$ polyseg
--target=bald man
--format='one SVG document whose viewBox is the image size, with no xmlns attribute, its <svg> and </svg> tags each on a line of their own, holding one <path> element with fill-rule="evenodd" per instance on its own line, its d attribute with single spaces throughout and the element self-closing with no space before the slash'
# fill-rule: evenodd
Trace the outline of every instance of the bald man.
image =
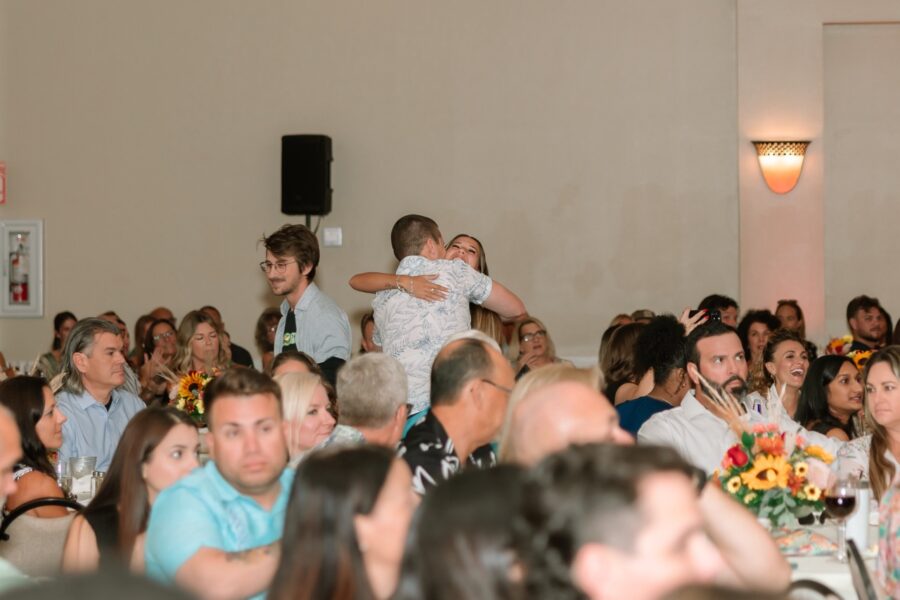
<svg viewBox="0 0 900 600">
<path fill-rule="evenodd" d="M 569 445 L 596 442 L 608 442 L 625 445 L 634 443 L 633 438 L 619 426 L 618 415 L 607 399 L 600 393 L 579 379 L 579 370 L 566 367 L 573 372 L 573 379 L 565 379 L 528 389 L 511 410 L 505 447 L 500 450 L 504 460 L 530 466 L 535 464 L 549 454 L 562 450 Z"/>
</svg>

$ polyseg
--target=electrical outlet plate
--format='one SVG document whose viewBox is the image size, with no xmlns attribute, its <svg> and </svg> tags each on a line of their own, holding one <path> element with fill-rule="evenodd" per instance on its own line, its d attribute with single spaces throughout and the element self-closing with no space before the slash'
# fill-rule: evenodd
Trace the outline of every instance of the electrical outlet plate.
<svg viewBox="0 0 900 600">
<path fill-rule="evenodd" d="M 338 247 L 342 246 L 342 227 L 325 227 L 323 231 L 323 244 L 327 247 Z"/>
</svg>

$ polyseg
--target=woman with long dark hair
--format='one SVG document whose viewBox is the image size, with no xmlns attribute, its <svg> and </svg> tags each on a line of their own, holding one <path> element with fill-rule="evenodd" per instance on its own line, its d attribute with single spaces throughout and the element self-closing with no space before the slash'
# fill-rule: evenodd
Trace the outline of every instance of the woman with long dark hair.
<svg viewBox="0 0 900 600">
<path fill-rule="evenodd" d="M 64 311 L 55 315 L 53 323 L 54 330 L 54 334 L 50 351 L 42 355 L 38 361 L 37 369 L 48 382 L 59 373 L 62 367 L 62 354 L 69 333 L 78 321 L 75 315 L 69 311 Z"/>
<path fill-rule="evenodd" d="M 380 600 L 390 597 L 396 588 L 406 532 L 417 501 L 411 485 L 411 475 L 406 464 L 387 448 L 374 445 L 314 453 L 301 463 L 296 472 L 284 526 L 280 562 L 267 598 L 271 600 L 309 600 L 313 599 Z"/>
<path fill-rule="evenodd" d="M 66 541 L 63 557 L 63 569 L 70 572 L 91 571 L 110 565 L 125 565 L 136 571 L 143 571 L 144 565 L 143 541 L 151 506 L 160 492 L 186 475 L 198 465 L 199 439 L 196 427 L 186 414 L 171 408 L 149 408 L 136 414 L 125 428 L 103 483 L 98 492 L 86 509 L 74 519 Z"/>
<path fill-rule="evenodd" d="M 62 443 L 62 425 L 66 420 L 65 415 L 57 409 L 55 399 L 46 381 L 40 377 L 20 376 L 3 381 L 0 385 L 0 403 L 13 413 L 21 436 L 22 457 L 15 467 L 14 477 L 19 488 L 6 499 L 6 510 L 12 510 L 24 503 L 40 498 L 63 498 L 64 494 L 56 482 L 54 468 L 48 456 L 50 449 L 58 449 Z M 69 512 L 63 507 L 46 506 L 31 510 L 28 514 L 37 517 L 65 517 Z"/>
<path fill-rule="evenodd" d="M 521 566 L 516 550 L 514 532 L 525 482 L 525 469 L 514 465 L 501 465 L 490 469 L 465 471 L 430 491 L 425 497 L 412 522 L 405 552 L 400 582 L 393 600 L 477 600 L 484 599 L 511 600 L 525 597 Z"/>
<path fill-rule="evenodd" d="M 811 365 L 800 393 L 800 402 L 794 419 L 807 429 L 844 441 L 848 441 L 858 436 L 853 417 L 863 409 L 863 389 L 860 372 L 851 358 L 838 355 L 826 355 L 819 358 Z"/>
</svg>

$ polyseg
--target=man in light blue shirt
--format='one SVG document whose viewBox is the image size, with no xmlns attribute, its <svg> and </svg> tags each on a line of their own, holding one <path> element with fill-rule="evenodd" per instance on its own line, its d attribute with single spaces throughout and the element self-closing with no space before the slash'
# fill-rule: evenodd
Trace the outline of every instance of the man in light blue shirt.
<svg viewBox="0 0 900 600">
<path fill-rule="evenodd" d="M 280 556 L 280 540 L 294 472 L 286 468 L 287 452 L 282 418 L 280 389 L 268 376 L 249 369 L 232 369 L 213 380 L 205 390 L 206 413 L 209 429 L 207 442 L 212 460 L 160 494 L 152 508 L 145 543 L 146 568 L 148 575 L 163 582 L 176 584 L 200 597 L 231 598 L 262 598 L 274 575 Z"/>
<path fill-rule="evenodd" d="M 65 346 L 62 367 L 64 375 L 62 389 L 56 395 L 58 409 L 68 418 L 62 427 L 63 442 L 59 450 L 59 460 L 65 463 L 71 457 L 97 457 L 96 470 L 107 470 L 124 429 L 134 414 L 145 408 L 145 404 L 137 396 L 120 388 L 125 382 L 125 360 L 120 333 L 116 325 L 101 319 L 84 319 L 76 324 L 70 333 Z"/>
<path fill-rule="evenodd" d="M 274 294 L 285 298 L 281 305 L 282 317 L 278 325 L 274 342 L 274 352 L 276 356 L 286 349 L 296 349 L 311 356 L 322 369 L 325 378 L 334 385 L 337 371 L 350 356 L 351 336 L 349 321 L 345 312 L 313 283 L 320 256 L 317 237 L 303 225 L 286 225 L 263 240 L 266 250 L 266 258 L 260 265 Z"/>
</svg>

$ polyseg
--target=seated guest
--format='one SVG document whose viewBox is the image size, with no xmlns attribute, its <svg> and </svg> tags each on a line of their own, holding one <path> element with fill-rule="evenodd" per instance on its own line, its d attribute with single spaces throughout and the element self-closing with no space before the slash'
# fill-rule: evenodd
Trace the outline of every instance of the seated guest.
<svg viewBox="0 0 900 600">
<path fill-rule="evenodd" d="M 12 511 L 20 505 L 39 498 L 63 498 L 64 494 L 57 484 L 54 468 L 47 453 L 62 446 L 62 426 L 67 418 L 57 409 L 55 399 L 46 381 L 39 377 L 19 376 L 0 382 L 0 403 L 11 411 L 15 418 L 21 437 L 22 454 L 13 474 L 19 488 L 7 498 L 6 511 Z M 28 511 L 29 515 L 39 517 L 60 517 L 69 514 L 65 507 L 44 506 Z"/>
<path fill-rule="evenodd" d="M 141 388 L 141 398 L 149 405 L 167 405 L 169 401 L 167 389 L 168 385 L 167 375 L 174 372 L 175 366 L 174 362 L 177 349 L 175 336 L 176 331 L 169 321 L 162 319 L 157 319 L 151 322 L 143 339 L 142 348 L 145 357 L 141 366 L 139 373 Z"/>
<path fill-rule="evenodd" d="M 618 415 L 606 398 L 597 389 L 597 374 L 565 365 L 552 365 L 530 373 L 517 382 L 510 399 L 500 443 L 500 460 L 531 466 L 548 454 L 558 451 L 573 443 L 598 442 L 609 442 L 621 444 L 633 444 L 634 440 L 619 427 Z"/>
<path fill-rule="evenodd" d="M 353 445 L 367 443 L 385 446 L 392 449 L 396 448 L 400 440 L 407 417 L 407 379 L 405 371 L 399 361 L 385 354 L 376 352 L 356 357 L 344 365 L 338 373 L 337 384 L 338 407 L 340 416 L 338 424 L 323 446 Z"/>
<path fill-rule="evenodd" d="M 73 521 L 68 534 L 63 556 L 63 569 L 71 573 L 126 566 L 137 572 L 144 571 L 144 538 L 150 510 L 160 491 L 172 485 L 198 466 L 199 439 L 196 427 L 186 414 L 171 408 L 150 408 L 136 415 L 126 427 L 102 486 L 90 503 Z"/>
<path fill-rule="evenodd" d="M 61 372 L 62 366 L 63 352 L 68 336 L 70 332 L 77 322 L 77 319 L 73 313 L 69 311 L 64 311 L 55 315 L 54 320 L 54 333 L 51 350 L 40 357 L 37 366 L 39 372 L 48 382 Z"/>
<path fill-rule="evenodd" d="M 685 351 L 687 372 L 693 386 L 678 407 L 655 414 L 638 431 L 638 443 L 668 446 L 677 450 L 684 459 L 707 473 L 712 473 L 720 464 L 728 448 L 737 443 L 737 436 L 725 416 L 704 392 L 700 382 L 701 375 L 710 383 L 721 387 L 739 398 L 743 397 L 748 369 L 740 339 L 733 329 L 719 322 L 711 321 L 697 327 L 687 336 Z M 802 432 L 804 437 L 833 454 L 841 447 L 839 443 L 824 436 L 804 430 L 784 413 L 777 417 L 776 421 L 783 432 L 791 433 Z M 743 419 L 749 424 L 767 421 L 759 414 L 751 410 Z"/>
<path fill-rule="evenodd" d="M 529 372 L 543 366 L 563 362 L 569 363 L 560 359 L 556 355 L 555 346 L 544 324 L 536 318 L 530 316 L 518 322 L 513 332 L 508 354 L 515 367 L 517 380 Z"/>
<path fill-rule="evenodd" d="M 135 323 L 134 335 L 135 346 L 127 356 L 128 362 L 138 372 L 144 363 L 144 352 L 143 343 L 146 337 L 148 330 L 155 319 L 149 315 L 141 315 Z"/>
<path fill-rule="evenodd" d="M 266 308 L 258 319 L 255 330 L 254 340 L 261 357 L 261 361 L 262 371 L 267 374 L 271 373 L 271 367 L 274 356 L 274 340 L 281 314 L 279 308 Z"/>
<path fill-rule="evenodd" d="M 863 390 L 860 373 L 852 359 L 838 355 L 827 355 L 817 358 L 809 370 L 800 393 L 800 402 L 794 419 L 808 429 L 844 441 L 848 441 L 858 436 L 853 418 L 863 410 Z"/>
<path fill-rule="evenodd" d="M 768 386 L 764 375 L 763 356 L 766 344 L 770 334 L 779 328 L 780 322 L 769 310 L 749 310 L 741 320 L 737 328 L 737 333 L 740 338 L 749 367 L 747 386 L 748 391 L 764 394 Z"/>
<path fill-rule="evenodd" d="M 382 351 L 381 346 L 375 343 L 374 339 L 375 329 L 374 313 L 370 311 L 363 315 L 360 322 L 361 342 L 359 353 L 361 354 Z"/>
<path fill-rule="evenodd" d="M 639 334 L 635 344 L 635 371 L 652 373 L 653 387 L 648 394 L 620 404 L 616 406 L 622 428 L 635 437 L 643 424 L 654 414 L 680 405 L 689 388 L 689 380 L 684 368 L 685 358 L 685 327 L 670 314 L 653 318 Z"/>
<path fill-rule="evenodd" d="M 390 449 L 374 446 L 320 451 L 304 461 L 297 470 L 285 522 L 280 562 L 267 598 L 271 600 L 292 600 L 296 598 L 368 598 L 383 600 L 391 597 L 396 587 L 407 528 L 418 501 L 411 489 L 409 468 Z"/>
<path fill-rule="evenodd" d="M 865 394 L 863 401 L 866 423 L 871 433 L 853 440 L 843 446 L 838 454 L 841 470 L 855 474 L 870 481 L 875 499 L 881 499 L 896 479 L 900 458 L 895 449 L 900 447 L 900 361 L 900 346 L 889 346 L 877 352 L 869 360 L 863 373 Z"/>
<path fill-rule="evenodd" d="M 152 310 L 148 314 L 155 319 L 160 319 L 167 320 L 174 328 L 177 322 L 173 312 L 166 307 L 161 306 Z"/>
<path fill-rule="evenodd" d="M 849 351 L 862 351 L 875 350 L 883 346 L 890 329 L 888 322 L 889 317 L 877 298 L 862 295 L 854 298 L 848 303 L 846 310 L 846 321 L 853 337 L 853 341 Z"/>
<path fill-rule="evenodd" d="M 738 327 L 738 320 L 739 308 L 737 302 L 733 299 L 727 296 L 718 294 L 713 294 L 704 298 L 698 305 L 698 310 L 713 311 L 717 311 L 720 317 L 719 320 L 724 324 L 734 328 Z"/>
<path fill-rule="evenodd" d="M 281 389 L 282 406 L 287 447 L 290 458 L 290 467 L 295 468 L 309 450 L 324 442 L 330 436 L 335 425 L 335 420 L 328 411 L 329 401 L 328 393 L 320 377 L 310 373 L 287 373 L 274 377 Z"/>
<path fill-rule="evenodd" d="M 98 316 L 98 318 L 108 321 L 117 327 L 122 341 L 122 351 L 126 358 L 126 362 L 123 367 L 126 379 L 122 389 L 136 396 L 140 396 L 141 389 L 139 379 L 128 361 L 128 357 L 130 352 L 130 337 L 127 326 L 123 320 L 113 311 L 108 311 Z"/>
<path fill-rule="evenodd" d="M 669 449 L 654 447 L 626 448 L 614 445 L 573 446 L 544 460 L 530 475 L 522 495 L 523 526 L 518 531 L 529 598 L 655 599 L 686 583 L 718 581 L 729 585 L 762 590 L 785 590 L 791 580 L 791 569 L 768 533 L 756 522 L 755 517 L 713 485 L 707 485 L 699 498 L 691 467 Z"/>
<path fill-rule="evenodd" d="M 291 372 L 304 373 L 312 373 L 322 377 L 322 371 L 318 364 L 308 355 L 302 352 L 295 350 L 285 350 L 273 359 L 271 366 L 273 376 L 277 376 L 282 374 Z"/>
<path fill-rule="evenodd" d="M 638 309 L 634 311 L 630 315 L 632 322 L 637 323 L 646 324 L 650 322 L 656 315 L 652 310 L 648 309 Z"/>
<path fill-rule="evenodd" d="M 206 416 L 209 432 L 206 440 L 212 460 L 161 493 L 153 507 L 148 525 L 145 550 L 147 573 L 155 579 L 176 584 L 203 598 L 261 598 L 270 583 L 279 559 L 282 527 L 294 470 L 286 469 L 287 453 L 281 409 L 281 393 L 277 384 L 268 377 L 252 369 L 232 369 L 215 378 L 205 389 Z"/>
<path fill-rule="evenodd" d="M 403 561 L 400 584 L 392 600 L 457 600 L 483 598 L 525 598 L 520 573 L 522 567 L 515 548 L 514 528 L 518 525 L 516 507 L 520 505 L 525 481 L 525 470 L 515 465 L 500 465 L 487 470 L 464 472 L 426 494 L 412 522 Z"/>
<path fill-rule="evenodd" d="M 800 390 L 803 385 L 809 365 L 807 348 L 803 340 L 795 334 L 786 330 L 777 330 L 769 336 L 762 358 L 765 378 L 770 385 L 766 398 L 758 392 L 751 393 L 747 399 L 750 409 L 767 417 L 772 410 L 783 411 L 792 419 L 796 413 L 800 397 Z"/>
<path fill-rule="evenodd" d="M 246 349 L 232 342 L 230 334 L 227 331 L 220 312 L 216 307 L 208 305 L 201 308 L 200 311 L 212 318 L 224 338 L 223 343 L 226 353 L 230 358 L 230 363 L 244 366 L 250 368 L 254 368 L 252 357 Z"/>
<path fill-rule="evenodd" d="M 805 321 L 803 312 L 796 300 L 779 300 L 776 308 L 775 315 L 779 320 L 781 328 L 796 333 L 800 338 L 805 340 L 806 336 Z"/>
<path fill-rule="evenodd" d="M 217 323 L 208 315 L 199 311 L 190 311 L 182 320 L 177 331 L 176 342 L 176 354 L 174 360 L 175 369 L 178 375 L 183 375 L 191 371 L 202 371 L 212 376 L 228 368 L 230 364 L 225 347 L 220 340 L 221 331 Z"/>
<path fill-rule="evenodd" d="M 62 388 L 56 395 L 57 406 L 67 419 L 62 426 L 63 442 L 59 450 L 59 460 L 65 462 L 72 457 L 97 457 L 96 470 L 107 471 L 119 440 L 129 420 L 145 406 L 142 399 L 120 388 L 125 382 L 125 359 L 122 349 L 123 343 L 117 326 L 102 319 L 84 319 L 76 324 L 68 337 L 64 352 Z"/>
<path fill-rule="evenodd" d="M 636 360 L 636 346 L 637 340 L 646 325 L 642 323 L 634 323 L 620 326 L 612 333 L 604 350 L 602 360 L 599 364 L 605 381 L 604 395 L 615 405 L 640 396 L 649 391 L 652 386 L 652 374 L 645 380 L 645 371 L 638 372 Z"/>
<path fill-rule="evenodd" d="M 454 336 L 439 352 L 433 363 L 431 374 L 431 410 L 412 427 L 401 444 L 399 452 L 412 469 L 414 489 L 421 494 L 456 473 L 464 467 L 485 468 L 495 465 L 496 460 L 493 450 L 489 444 L 499 432 L 514 383 L 513 371 L 494 340 L 475 330 Z"/>
<path fill-rule="evenodd" d="M 0 407 L 0 508 L 4 505 L 8 496 L 15 494 L 17 490 L 17 483 L 14 478 L 15 469 L 22 455 L 22 445 L 19 433 L 14 418 L 7 408 Z M 31 579 L 25 575 L 4 559 L 0 558 L 0 590 L 7 591 L 16 586 L 33 583 Z M 29 598 L 31 593 L 29 589 Z"/>
</svg>

